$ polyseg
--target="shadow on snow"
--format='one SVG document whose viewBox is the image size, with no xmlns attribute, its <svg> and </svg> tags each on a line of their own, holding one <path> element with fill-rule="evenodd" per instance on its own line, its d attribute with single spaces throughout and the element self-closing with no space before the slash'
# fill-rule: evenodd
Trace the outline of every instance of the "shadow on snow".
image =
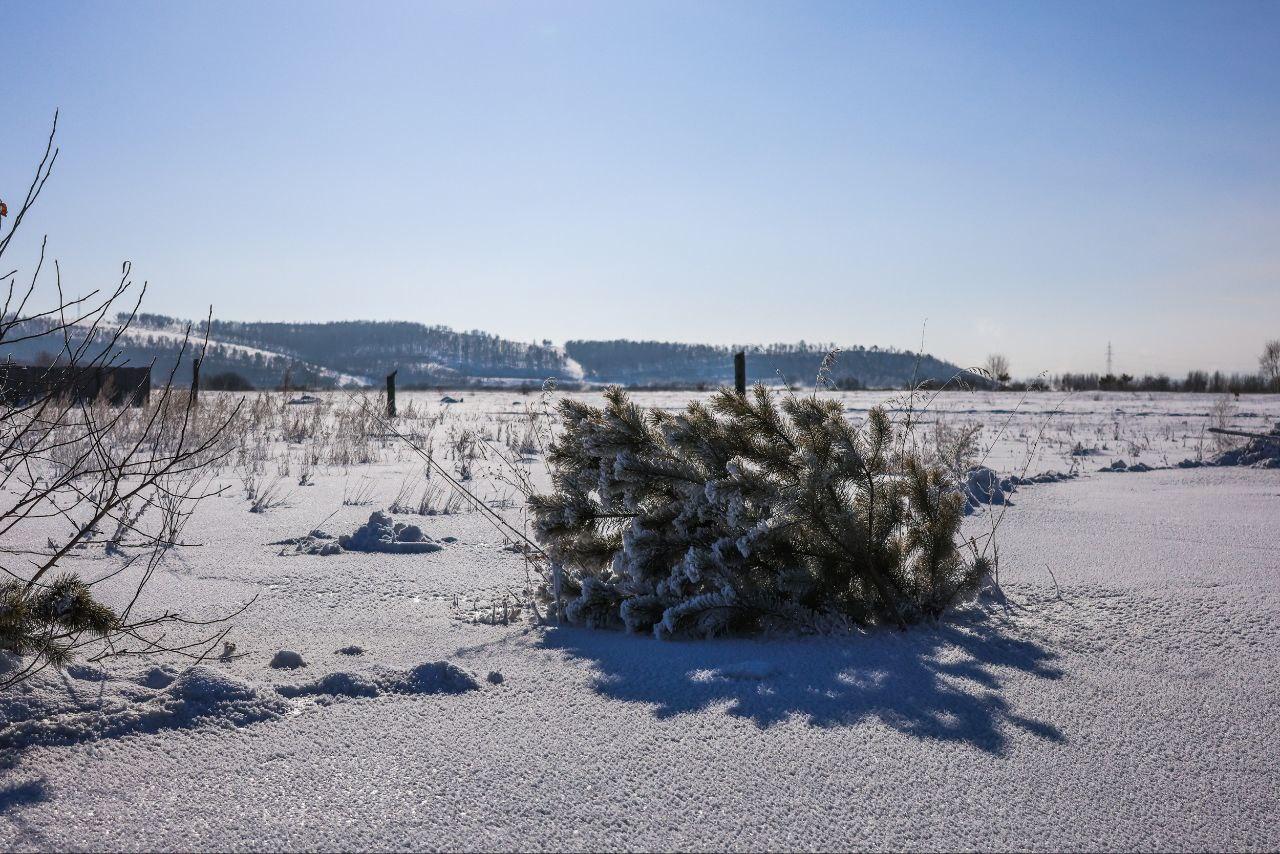
<svg viewBox="0 0 1280 854">
<path fill-rule="evenodd" d="M 48 791 L 44 780 L 29 780 L 24 782 L 12 783 L 0 785 L 0 815 L 7 815 L 16 808 L 30 805 L 48 800 Z"/>
<path fill-rule="evenodd" d="M 849 726 L 871 718 L 914 737 L 964 743 L 996 755 L 1006 751 L 1008 726 L 1018 728 L 1055 743 L 1066 739 L 1053 724 L 1018 715 L 1002 695 L 1007 671 L 1055 680 L 1063 673 L 1051 664 L 1056 654 L 1030 639 L 1014 637 L 983 619 L 973 621 L 914 627 L 906 633 L 884 630 L 846 638 L 821 638 L 668 642 L 612 631 L 557 627 L 543 633 L 541 646 L 593 661 L 598 671 L 592 688 L 603 696 L 651 705 L 657 718 L 668 718 L 724 705 L 726 713 L 767 727 L 797 716 L 819 727 Z"/>
</svg>

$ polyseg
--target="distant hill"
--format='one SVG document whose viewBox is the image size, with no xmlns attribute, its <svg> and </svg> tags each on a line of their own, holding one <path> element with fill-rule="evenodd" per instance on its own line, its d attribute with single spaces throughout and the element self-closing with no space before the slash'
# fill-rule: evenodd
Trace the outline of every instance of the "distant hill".
<svg viewBox="0 0 1280 854">
<path fill-rule="evenodd" d="M 111 364 L 138 366 L 153 365 L 153 383 L 160 384 L 176 369 L 175 380 L 184 383 L 190 379 L 192 353 L 203 343 L 193 330 L 193 340 L 184 345 L 185 325 L 175 321 L 171 324 L 147 326 L 136 323 L 122 331 L 118 323 L 102 322 L 93 332 L 89 353 L 111 346 Z M 345 379 L 337 373 L 318 365 L 305 363 L 285 354 L 210 339 L 201 373 L 206 378 L 229 370 L 237 373 L 258 387 L 275 387 L 288 372 L 297 385 L 338 385 Z M 19 323 L 10 336 L 10 342 L 0 343 L 0 359 L 30 364 L 49 364 L 66 362 L 62 334 L 48 318 Z M 69 331 L 69 347 L 73 350 L 82 344 L 91 331 L 86 323 Z M 21 342 L 13 339 L 47 333 Z"/>
<path fill-rule="evenodd" d="M 201 376 L 234 371 L 259 388 L 279 387 L 286 378 L 292 387 L 379 386 L 387 373 L 397 369 L 400 387 L 537 383 L 551 376 L 564 385 L 581 381 L 642 386 L 711 386 L 733 383 L 732 355 L 738 348 L 747 350 L 749 380 L 811 385 L 830 346 L 799 343 L 739 348 L 651 341 L 570 341 L 562 348 L 543 343 L 521 343 L 478 331 L 458 332 L 446 327 L 399 321 L 347 321 L 320 323 L 241 322 L 213 320 Z M 874 387 L 902 387 L 913 380 L 949 380 L 960 368 L 931 356 L 875 347 L 842 349 L 830 371 L 832 379 Z M 115 343 L 116 362 L 136 365 L 155 364 L 153 378 L 160 383 L 177 362 L 188 327 L 198 347 L 205 325 L 158 314 L 139 314 Z M 0 346 L 0 358 L 28 363 L 48 362 L 57 356 L 61 336 Z M 124 317 L 98 328 L 96 343 L 103 344 L 118 332 Z M 50 321 L 30 321 L 22 333 L 32 333 Z M 179 381 L 188 381 L 190 368 L 180 368 Z"/>
<path fill-rule="evenodd" d="M 213 321 L 211 339 L 276 352 L 308 364 L 377 382 L 392 370 L 399 370 L 398 381 L 406 385 L 446 384 L 460 380 L 499 379 L 540 381 L 550 376 L 577 380 L 577 374 L 569 369 L 562 351 L 548 344 L 524 344 L 479 331 L 457 332 L 445 326 L 429 326 L 414 322 L 346 321 L 319 323 L 285 323 Z"/>
<path fill-rule="evenodd" d="M 287 379 L 291 387 L 379 386 L 387 373 L 397 369 L 400 387 L 505 381 L 539 383 L 549 376 L 574 382 L 582 374 L 571 367 L 560 349 L 546 344 L 523 344 L 480 332 L 456 332 L 445 327 L 406 322 L 349 321 L 326 323 L 263 323 L 214 320 L 201 375 L 207 378 L 222 372 L 236 372 L 258 388 L 278 387 Z M 189 328 L 192 336 L 184 362 L 202 342 L 205 325 L 158 314 L 139 314 L 115 344 L 116 362 L 137 365 L 153 363 L 156 382 L 169 373 L 181 354 L 184 336 Z M 0 346 L 0 357 L 22 362 L 46 362 L 57 356 L 61 343 L 60 335 Z M 98 345 L 106 344 L 126 318 L 122 317 L 101 326 L 94 337 Z M 30 334 L 51 321 L 31 321 L 20 332 Z M 182 381 L 190 379 L 189 366 L 179 370 Z"/>
<path fill-rule="evenodd" d="M 599 341 L 573 340 L 565 343 L 566 354 L 582 366 L 587 381 L 639 385 L 661 384 L 718 385 L 733 383 L 733 352 L 745 350 L 749 382 L 813 385 L 826 355 L 833 350 L 835 345 L 803 343 L 737 347 L 626 340 Z M 962 371 L 960 367 L 927 354 L 920 355 L 889 348 L 859 346 L 841 349 L 828 369 L 832 382 L 876 388 L 895 388 L 926 380 L 944 382 Z"/>
</svg>

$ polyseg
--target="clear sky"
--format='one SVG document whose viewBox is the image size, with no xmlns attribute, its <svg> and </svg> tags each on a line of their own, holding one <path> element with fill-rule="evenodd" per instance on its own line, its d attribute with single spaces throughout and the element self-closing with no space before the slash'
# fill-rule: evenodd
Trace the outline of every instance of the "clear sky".
<svg viewBox="0 0 1280 854">
<path fill-rule="evenodd" d="M 72 291 L 107 283 L 126 257 L 151 284 L 150 311 L 240 319 L 405 319 L 487 331 L 523 340 L 622 337 L 727 343 L 807 340 L 916 347 L 927 320 L 926 350 L 966 365 L 1003 350 L 1020 377 L 1044 370 L 1100 370 L 1111 339 L 1118 370 L 1180 372 L 1192 367 L 1253 370 L 1264 339 L 1280 336 L 1280 3 L 884 3 L 720 2 L 76 3 L 0 1 L 0 199 L 21 196 L 55 108 L 61 108 L 61 158 L 26 246 L 46 230 Z"/>
</svg>

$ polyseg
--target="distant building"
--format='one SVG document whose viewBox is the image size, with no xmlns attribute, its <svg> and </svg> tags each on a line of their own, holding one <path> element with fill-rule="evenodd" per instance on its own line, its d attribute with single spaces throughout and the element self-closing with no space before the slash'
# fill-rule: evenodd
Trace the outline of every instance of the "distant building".
<svg viewBox="0 0 1280 854">
<path fill-rule="evenodd" d="M 65 395 L 78 404 L 91 402 L 105 396 L 112 405 L 143 406 L 149 401 L 151 386 L 150 367 L 124 367 L 102 366 L 83 367 L 23 365 L 3 362 L 0 366 L 0 399 L 7 403 L 22 403 L 50 395 L 57 397 Z"/>
</svg>

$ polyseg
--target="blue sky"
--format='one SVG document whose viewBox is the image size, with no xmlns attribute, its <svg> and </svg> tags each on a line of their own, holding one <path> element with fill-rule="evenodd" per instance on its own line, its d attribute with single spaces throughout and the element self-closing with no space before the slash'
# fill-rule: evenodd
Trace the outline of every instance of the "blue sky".
<svg viewBox="0 0 1280 854">
<path fill-rule="evenodd" d="M 1264 339 L 1280 336 L 1280 3 L 586 3 L 0 3 L 0 197 L 12 202 L 25 188 L 55 107 L 61 109 L 59 168 L 28 231 L 25 262 L 44 231 L 73 291 L 106 284 L 126 257 L 151 284 L 150 311 L 241 319 L 410 319 L 524 339 L 629 337 L 725 343 L 805 340 L 917 347 L 968 365 L 1005 351 L 1017 373 L 1102 369 L 1106 341 L 1114 343 L 1117 368 L 1134 373 L 1195 367 L 1253 370 Z"/>
</svg>

